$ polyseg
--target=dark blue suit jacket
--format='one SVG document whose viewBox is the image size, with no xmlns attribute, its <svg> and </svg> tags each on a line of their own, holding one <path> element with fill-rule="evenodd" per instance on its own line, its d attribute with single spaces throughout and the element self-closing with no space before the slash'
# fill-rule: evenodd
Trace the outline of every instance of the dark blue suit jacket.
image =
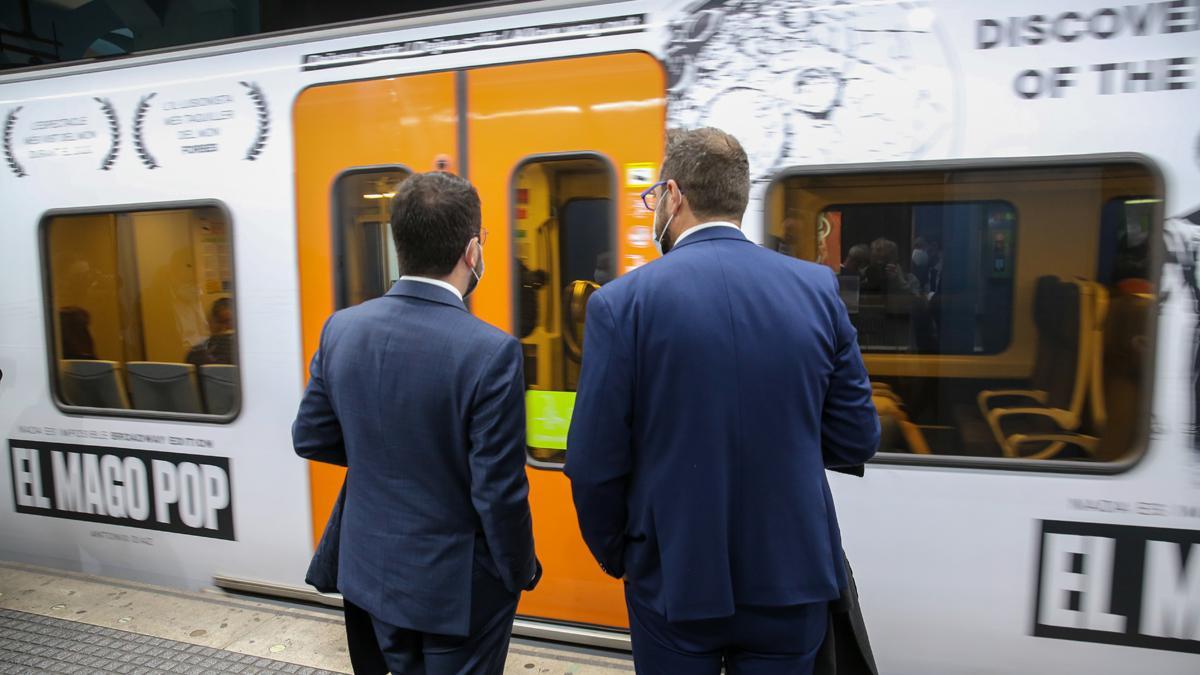
<svg viewBox="0 0 1200 675">
<path fill-rule="evenodd" d="M 566 466 L 584 539 L 603 568 L 612 576 L 624 576 L 638 597 L 673 621 L 731 616 L 738 605 L 790 605 L 836 599 L 846 583 L 839 529 L 824 469 L 862 464 L 875 453 L 880 428 L 853 328 L 831 270 L 757 247 L 734 228 L 716 227 L 694 232 L 663 258 L 606 285 L 591 297 L 586 317 L 584 358 L 569 437 Z"/>
<path fill-rule="evenodd" d="M 335 313 L 325 325 L 293 430 L 294 449 L 301 457 L 348 466 L 336 585 L 345 598 L 386 623 L 427 633 L 467 635 L 470 618 L 472 581 L 491 578 L 514 594 L 530 586 L 538 569 L 534 553 L 525 462 L 523 358 L 518 340 L 472 316 L 459 298 L 446 289 L 416 281 L 399 281 L 386 296 Z"/>
</svg>

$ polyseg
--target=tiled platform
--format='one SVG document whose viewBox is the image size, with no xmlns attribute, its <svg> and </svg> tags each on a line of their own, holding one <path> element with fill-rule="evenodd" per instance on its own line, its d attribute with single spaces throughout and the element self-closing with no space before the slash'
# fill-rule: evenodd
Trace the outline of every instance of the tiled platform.
<svg viewBox="0 0 1200 675">
<path fill-rule="evenodd" d="M 0 675 L 11 673 L 347 673 L 351 671 L 340 610 L 272 602 L 261 602 L 219 592 L 192 592 L 0 561 Z M 527 675 L 598 675 L 633 672 L 629 655 L 513 638 L 505 672 Z"/>
<path fill-rule="evenodd" d="M 148 673 L 293 673 L 303 675 L 322 675 L 332 672 L 249 655 L 72 621 L 10 610 L 0 609 L 0 673 L 48 672 L 53 673 L 94 673 L 98 672 L 139 674 Z"/>
</svg>

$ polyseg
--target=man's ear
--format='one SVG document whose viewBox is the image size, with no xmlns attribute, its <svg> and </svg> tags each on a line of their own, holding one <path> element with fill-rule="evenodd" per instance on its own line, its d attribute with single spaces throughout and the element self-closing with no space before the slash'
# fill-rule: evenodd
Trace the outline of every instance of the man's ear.
<svg viewBox="0 0 1200 675">
<path fill-rule="evenodd" d="M 478 259 L 481 253 L 481 246 L 477 244 L 477 238 L 473 238 L 468 241 L 463 257 L 469 268 L 473 268 L 478 265 L 479 260 Z"/>
<path fill-rule="evenodd" d="M 677 214 L 683 205 L 684 197 L 677 183 L 672 179 L 668 181 L 667 188 L 671 196 L 671 206 Z"/>
</svg>

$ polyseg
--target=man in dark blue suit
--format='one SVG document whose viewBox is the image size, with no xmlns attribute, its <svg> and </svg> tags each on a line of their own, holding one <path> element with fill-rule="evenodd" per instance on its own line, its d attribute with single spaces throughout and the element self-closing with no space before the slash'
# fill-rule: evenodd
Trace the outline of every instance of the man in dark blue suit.
<svg viewBox="0 0 1200 675">
<path fill-rule="evenodd" d="M 293 431 L 295 450 L 301 457 L 348 466 L 337 563 L 337 587 L 346 601 L 347 627 L 371 626 L 391 673 L 501 673 L 520 591 L 532 589 L 541 574 L 534 552 L 525 465 L 525 427 L 522 353 L 517 339 L 470 315 L 463 302 L 483 275 L 482 249 L 487 232 L 481 228 L 479 196 L 467 180 L 445 173 L 412 175 L 397 189 L 391 221 L 402 277 L 385 296 L 333 314 L 324 328 Z"/>
<path fill-rule="evenodd" d="M 639 672 L 650 673 L 751 673 L 808 673 L 827 629 L 829 604 L 848 586 L 840 537 L 825 468 L 864 464 L 876 451 L 879 425 L 861 355 L 832 270 L 757 247 L 738 228 L 748 201 L 749 181 L 747 155 L 734 138 L 713 128 L 671 133 L 659 183 L 643 195 L 655 215 L 654 238 L 666 256 L 604 286 L 590 299 L 585 324 L 585 350 L 565 463 L 584 539 L 606 573 L 625 580 L 634 655 Z"/>
</svg>

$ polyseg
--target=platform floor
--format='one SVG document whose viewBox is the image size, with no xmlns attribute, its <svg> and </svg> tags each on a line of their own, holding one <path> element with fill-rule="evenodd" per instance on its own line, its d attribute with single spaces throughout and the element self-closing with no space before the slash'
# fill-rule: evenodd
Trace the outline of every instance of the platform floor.
<svg viewBox="0 0 1200 675">
<path fill-rule="evenodd" d="M 0 674 L 40 672 L 63 673 L 303 673 L 312 675 L 351 672 L 340 611 L 280 602 L 251 600 L 221 592 L 191 592 L 0 561 Z M 505 672 L 544 675 L 596 675 L 633 672 L 632 662 L 627 654 L 513 638 Z"/>
</svg>

